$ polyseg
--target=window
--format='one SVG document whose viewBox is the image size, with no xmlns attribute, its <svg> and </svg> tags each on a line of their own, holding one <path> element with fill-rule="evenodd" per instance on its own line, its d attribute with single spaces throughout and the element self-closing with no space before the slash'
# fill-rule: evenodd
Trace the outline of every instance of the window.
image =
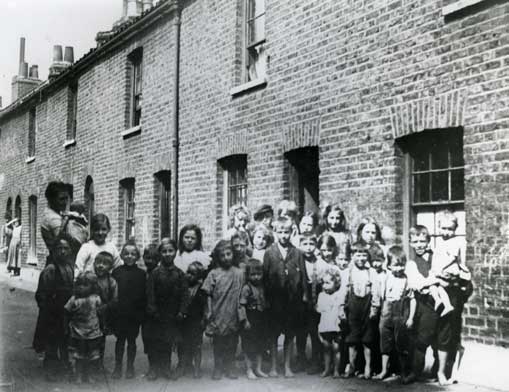
<svg viewBox="0 0 509 392">
<path fill-rule="evenodd" d="M 463 134 L 462 127 L 439 130 L 430 130 L 407 136 L 402 141 L 402 146 L 408 157 L 407 169 L 408 175 L 408 196 L 410 208 L 409 225 L 421 224 L 427 227 L 432 237 L 432 246 L 436 245 L 438 234 L 438 213 L 446 209 L 453 211 L 458 218 L 459 226 L 455 234 L 465 236 L 464 183 Z"/>
<path fill-rule="evenodd" d="M 12 199 L 10 196 L 7 200 L 6 206 L 6 210 L 5 215 L 6 222 L 12 220 L 13 216 L 12 203 Z"/>
<path fill-rule="evenodd" d="M 29 112 L 28 117 L 28 157 L 30 158 L 35 157 L 36 147 L 36 108 L 32 108 Z"/>
<path fill-rule="evenodd" d="M 222 182 L 223 186 L 222 193 L 223 197 L 222 204 L 223 231 L 226 231 L 228 220 L 228 212 L 233 205 L 243 205 L 247 206 L 247 190 L 248 186 L 247 181 L 247 155 L 233 155 L 219 161 L 222 172 Z"/>
<path fill-rule="evenodd" d="M 170 171 L 161 171 L 155 174 L 156 180 L 156 198 L 158 206 L 159 226 L 159 237 L 160 239 L 164 237 L 171 236 L 171 178 Z"/>
<path fill-rule="evenodd" d="M 21 205 L 21 197 L 18 195 L 16 198 L 15 202 L 14 213 L 14 218 L 17 218 L 20 223 L 21 223 L 22 212 Z"/>
<path fill-rule="evenodd" d="M 88 176 L 87 177 L 85 182 L 84 203 L 85 201 L 86 215 L 88 220 L 90 223 L 93 216 L 94 216 L 95 210 L 95 203 L 94 186 L 92 177 Z"/>
<path fill-rule="evenodd" d="M 37 240 L 37 197 L 33 195 L 29 197 L 29 238 L 28 261 L 31 264 L 37 264 L 37 250 L 36 246 Z"/>
<path fill-rule="evenodd" d="M 134 178 L 130 178 L 121 181 L 121 190 L 122 208 L 124 228 L 124 240 L 127 241 L 135 237 L 135 229 L 134 231 L 135 223 L 135 182 Z"/>
<path fill-rule="evenodd" d="M 245 73 L 244 82 L 252 81 L 264 78 L 266 74 L 265 30 L 265 0 L 246 0 L 245 17 L 245 27 L 246 31 L 245 44 Z"/>
<path fill-rule="evenodd" d="M 75 84 L 70 85 L 68 91 L 68 113 L 67 128 L 66 141 L 74 141 L 76 137 L 77 121 L 78 99 L 78 87 L 77 83 L 73 83 Z"/>
<path fill-rule="evenodd" d="M 128 128 L 136 127 L 140 125 L 142 109 L 142 55 L 143 53 L 142 48 L 138 48 L 129 55 L 129 106 L 129 115 Z"/>
<path fill-rule="evenodd" d="M 285 154 L 286 161 L 285 167 L 287 182 L 286 191 L 287 189 L 287 198 L 296 202 L 299 207 L 301 214 L 305 211 L 312 211 L 319 212 L 319 152 L 318 147 L 305 147 L 292 150 Z"/>
</svg>

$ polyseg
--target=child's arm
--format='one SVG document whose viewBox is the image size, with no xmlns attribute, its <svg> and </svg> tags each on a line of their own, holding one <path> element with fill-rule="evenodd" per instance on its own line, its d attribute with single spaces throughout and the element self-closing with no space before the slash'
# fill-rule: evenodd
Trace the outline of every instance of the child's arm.
<svg viewBox="0 0 509 392">
<path fill-rule="evenodd" d="M 181 301 L 180 305 L 179 312 L 177 315 L 177 320 L 183 320 L 187 314 L 191 299 L 189 291 L 188 282 L 183 273 L 182 272 L 181 288 L 180 286 L 181 291 L 180 295 Z"/>
<path fill-rule="evenodd" d="M 303 290 L 303 299 L 302 297 L 303 302 L 308 303 L 310 300 L 311 294 L 308 292 L 309 290 L 307 282 L 307 277 L 305 261 L 303 256 L 301 252 L 297 250 L 299 263 L 298 263 L 300 271 L 300 283 Z"/>
<path fill-rule="evenodd" d="M 412 295 L 410 299 L 410 307 L 409 316 L 406 322 L 406 327 L 410 330 L 413 326 L 416 308 L 416 300 L 414 296 Z"/>
<path fill-rule="evenodd" d="M 152 273 L 148 278 L 146 290 L 147 290 L 147 302 L 146 311 L 148 315 L 149 316 L 153 318 L 158 319 L 159 318 L 159 314 L 155 298 L 154 279 L 154 273 Z"/>
<path fill-rule="evenodd" d="M 380 279 L 370 269 L 369 273 L 369 277 L 371 282 L 371 289 L 372 293 L 371 300 L 370 318 L 374 318 L 378 315 L 381 303 L 381 291 L 380 293 L 381 288 Z"/>
</svg>

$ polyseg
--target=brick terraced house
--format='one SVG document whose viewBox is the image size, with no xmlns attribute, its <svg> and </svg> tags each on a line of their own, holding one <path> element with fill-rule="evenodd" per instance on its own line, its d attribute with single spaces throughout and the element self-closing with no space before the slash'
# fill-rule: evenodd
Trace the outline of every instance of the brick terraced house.
<svg viewBox="0 0 509 392">
<path fill-rule="evenodd" d="M 294 198 L 303 209 L 315 209 L 326 200 L 340 202 L 353 229 L 364 215 L 374 216 L 380 223 L 393 226 L 405 243 L 410 225 L 418 221 L 436 232 L 436 212 L 448 206 L 460 217 L 459 233 L 468 240 L 467 261 L 475 275 L 475 294 L 466 307 L 464 335 L 486 344 L 509 345 L 509 28 L 509 2 L 490 0 L 231 0 L 146 1 L 124 0 L 124 14 L 111 31 L 97 34 L 97 47 L 73 64 L 71 51 L 57 46 L 49 81 L 42 82 L 21 63 L 20 74 L 13 79 L 13 103 L 0 112 L 0 209 L 21 218 L 23 225 L 23 265 L 42 268 L 46 251 L 37 226 L 46 203 L 44 192 L 47 183 L 56 178 L 70 184 L 74 200 L 85 201 L 89 213 L 104 212 L 111 218 L 117 245 L 133 235 L 141 246 L 175 231 L 177 225 L 194 222 L 203 227 L 206 249 L 210 249 L 226 227 L 226 210 L 234 203 L 243 202 L 253 209 L 265 202 L 274 205 L 283 198 Z"/>
</svg>

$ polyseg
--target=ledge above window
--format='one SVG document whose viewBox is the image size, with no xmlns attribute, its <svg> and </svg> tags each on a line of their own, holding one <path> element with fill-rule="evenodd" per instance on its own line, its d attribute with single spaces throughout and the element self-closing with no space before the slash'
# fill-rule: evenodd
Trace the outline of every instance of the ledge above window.
<svg viewBox="0 0 509 392">
<path fill-rule="evenodd" d="M 442 11 L 444 17 L 448 17 L 455 13 L 464 9 L 478 4 L 485 1 L 486 0 L 449 0 L 447 5 L 443 6 Z"/>
<path fill-rule="evenodd" d="M 71 140 L 66 140 L 64 144 L 63 145 L 64 148 L 68 148 L 68 147 L 76 145 L 76 140 L 74 139 L 69 139 Z"/>
<path fill-rule="evenodd" d="M 141 125 L 137 125 L 137 126 L 132 127 L 121 132 L 122 137 L 125 139 L 135 135 L 141 133 Z"/>
<path fill-rule="evenodd" d="M 262 77 L 264 78 L 259 78 L 235 87 L 230 90 L 230 94 L 234 97 L 242 94 L 254 89 L 258 88 L 263 87 L 267 84 L 267 80 L 266 77 Z"/>
<path fill-rule="evenodd" d="M 29 164 L 30 163 L 34 161 L 35 161 L 35 156 L 31 156 L 31 157 L 26 158 L 25 163 Z"/>
</svg>

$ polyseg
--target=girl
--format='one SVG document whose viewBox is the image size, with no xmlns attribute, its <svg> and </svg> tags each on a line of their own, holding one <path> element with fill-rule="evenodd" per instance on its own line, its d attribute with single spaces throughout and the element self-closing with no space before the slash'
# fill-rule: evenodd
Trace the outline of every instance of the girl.
<svg viewBox="0 0 509 392">
<path fill-rule="evenodd" d="M 161 258 L 160 265 L 154 269 L 148 278 L 147 286 L 147 315 L 148 319 L 145 327 L 152 337 L 151 342 L 147 347 L 150 369 L 147 375 L 147 380 L 155 380 L 159 376 L 170 378 L 172 348 L 181 340 L 181 330 L 180 325 L 187 312 L 189 301 L 188 283 L 183 272 L 175 266 L 174 262 L 177 252 L 177 245 L 173 239 L 163 238 L 159 246 L 159 253 Z"/>
<path fill-rule="evenodd" d="M 77 384 L 88 381 L 90 377 L 89 370 L 98 368 L 96 363 L 100 358 L 102 339 L 103 335 L 100 328 L 99 315 L 99 309 L 102 304 L 100 297 L 96 294 L 97 290 L 97 277 L 93 272 L 87 271 L 77 276 L 75 284 L 74 294 L 65 305 L 64 307 L 68 314 L 70 335 L 69 349 L 76 363 Z"/>
<path fill-rule="evenodd" d="M 361 221 L 358 227 L 357 232 L 357 240 L 363 244 L 367 247 L 370 254 L 371 258 L 373 258 L 375 249 L 376 249 L 375 245 L 381 246 L 383 243 L 381 237 L 381 232 L 380 227 L 373 218 L 369 217 L 364 217 Z"/>
<path fill-rule="evenodd" d="M 90 226 L 91 234 L 91 240 L 82 245 L 76 257 L 75 270 L 75 276 L 78 276 L 81 272 L 94 271 L 94 261 L 97 254 L 103 251 L 110 253 L 113 257 L 113 269 L 114 269 L 123 264 L 116 247 L 112 242 L 107 240 L 107 236 L 111 230 L 111 225 L 108 217 L 103 214 L 96 214 L 91 220 Z"/>
<path fill-rule="evenodd" d="M 207 269 L 210 263 L 210 257 L 202 249 L 202 231 L 197 225 L 191 224 L 185 226 L 180 230 L 178 244 L 178 252 L 174 263 L 176 267 L 180 269 L 186 274 L 187 269 L 190 264 L 195 261 L 199 261 Z"/>
<path fill-rule="evenodd" d="M 334 264 L 337 253 L 337 245 L 334 236 L 328 233 L 324 233 L 319 238 L 317 243 L 317 247 L 320 253 L 320 256 L 322 260 L 329 264 Z"/>
<path fill-rule="evenodd" d="M 246 272 L 247 282 L 243 285 L 240 297 L 240 320 L 243 326 L 243 332 L 241 333 L 242 343 L 242 347 L 245 357 L 248 379 L 257 379 L 259 376 L 265 378 L 269 376 L 262 371 L 262 355 L 265 351 L 267 347 L 267 332 L 266 305 L 263 284 L 263 266 L 261 261 L 256 259 L 250 259 L 246 266 Z"/>
<path fill-rule="evenodd" d="M 139 333 L 140 326 L 144 317 L 146 302 L 146 273 L 136 265 L 141 255 L 135 243 L 131 242 L 127 242 L 122 248 L 121 255 L 124 264 L 113 271 L 113 278 L 117 281 L 118 287 L 118 302 L 114 314 L 114 333 L 117 339 L 115 346 L 115 368 L 111 377 L 118 379 L 122 374 L 122 365 L 125 346 L 127 340 L 127 364 L 125 376 L 128 379 L 134 378 L 134 362 L 136 354 L 136 339 Z"/>
<path fill-rule="evenodd" d="M 243 272 L 238 268 L 232 265 L 233 261 L 233 250 L 230 241 L 220 240 L 213 251 L 214 265 L 218 266 L 211 271 L 205 280 L 202 289 L 208 295 L 207 306 L 207 321 L 206 334 L 213 338 L 214 365 L 213 380 L 219 380 L 224 375 L 232 380 L 237 378 L 233 370 L 234 360 L 238 338 L 239 322 L 239 300 L 243 282 Z"/>
<path fill-rule="evenodd" d="M 66 333 L 66 327 L 64 322 L 65 314 L 64 306 L 72 295 L 73 285 L 73 270 L 71 266 L 71 249 L 69 244 L 65 239 L 61 238 L 56 241 L 56 245 L 53 251 L 54 256 L 54 263 L 47 265 L 40 275 L 39 282 L 35 296 L 39 309 L 39 313 L 33 345 L 36 352 L 45 352 L 43 364 L 47 381 L 56 381 L 57 374 L 62 366 L 68 367 L 68 355 Z"/>
<path fill-rule="evenodd" d="M 8 272 L 12 272 L 14 277 L 20 275 L 20 255 L 22 228 L 19 218 L 15 218 L 11 223 L 12 231 L 12 236 L 9 244 L 7 256 L 7 268 Z"/>
<path fill-rule="evenodd" d="M 225 239 L 231 239 L 232 235 L 238 232 L 247 232 L 247 228 L 250 221 L 250 213 L 248 209 L 244 205 L 235 205 L 230 208 L 229 224 L 229 228 L 225 234 Z"/>
<path fill-rule="evenodd" d="M 347 222 L 344 213 L 339 204 L 327 204 L 322 211 L 322 226 L 319 230 L 320 234 L 327 233 L 333 236 L 337 244 L 347 241 L 347 242 L 351 243 L 351 234 L 347 228 Z"/>
<path fill-rule="evenodd" d="M 273 237 L 270 231 L 266 227 L 266 226 L 261 224 L 256 226 L 253 232 L 253 252 L 252 257 L 261 261 L 263 261 L 264 254 L 266 249 L 271 245 L 273 241 Z"/>
<path fill-rule="evenodd" d="M 299 247 L 300 243 L 300 239 L 303 234 L 313 234 L 314 236 L 318 223 L 318 218 L 315 213 L 311 211 L 306 211 L 302 217 L 299 224 L 299 231 L 300 235 L 291 239 L 293 240 L 292 244 L 296 247 Z"/>
<path fill-rule="evenodd" d="M 343 293 L 340 289 L 341 283 L 341 276 L 338 268 L 334 266 L 330 266 L 325 272 L 322 281 L 322 291 L 320 292 L 316 306 L 316 310 L 320 315 L 320 321 L 318 327 L 319 336 L 323 347 L 324 369 L 321 376 L 326 377 L 332 374 L 333 378 L 339 378 L 340 352 L 340 345 L 342 338 L 340 326 L 340 322 L 345 319 L 344 310 L 344 297 Z"/>
</svg>

